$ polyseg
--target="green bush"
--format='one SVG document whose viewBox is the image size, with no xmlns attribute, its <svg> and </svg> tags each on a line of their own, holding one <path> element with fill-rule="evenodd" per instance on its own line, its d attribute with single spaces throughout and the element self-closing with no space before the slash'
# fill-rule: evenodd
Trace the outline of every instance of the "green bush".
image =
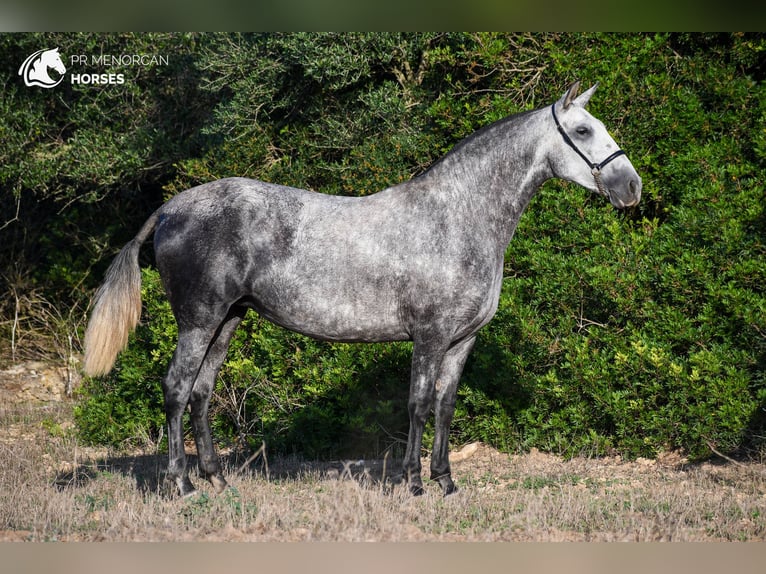
<svg viewBox="0 0 766 574">
<path fill-rule="evenodd" d="M 482 440 L 508 451 L 536 447 L 568 454 L 618 452 L 628 456 L 652 456 L 666 449 L 682 449 L 692 457 L 764 447 L 766 394 L 766 216 L 762 181 L 766 180 L 766 38 L 761 34 L 422 34 L 304 34 L 108 36 L 111 49 L 138 50 L 152 39 L 177 56 L 173 69 L 154 70 L 121 92 L 72 90 L 53 97 L 9 87 L 0 100 L 0 156 L 36 159 L 2 163 L 0 183 L 14 194 L 0 197 L 4 210 L 12 213 L 21 197 L 20 221 L 0 250 L 4 262 L 18 261 L 35 270 L 29 282 L 53 301 L 72 302 L 72 294 L 94 287 L 111 251 L 122 245 L 159 201 L 195 184 L 228 175 L 250 176 L 335 194 L 366 194 L 420 173 L 461 138 L 501 116 L 550 103 L 575 79 L 601 84 L 589 107 L 612 131 L 644 179 L 642 204 L 622 214 L 571 183 L 548 182 L 523 216 L 506 255 L 504 285 L 496 318 L 481 332 L 459 389 L 452 441 Z M 410 345 L 331 345 L 286 332 L 251 314 L 238 331 L 218 382 L 212 412 L 218 441 L 267 442 L 276 450 L 318 456 L 374 453 L 400 445 L 405 435 Z M 162 424 L 160 382 L 175 344 L 174 326 L 154 271 L 144 270 L 146 317 L 110 377 L 85 382 L 77 417 L 84 439 L 117 444 L 143 434 L 158 438 Z M 11 67 L 37 43 L 97 43 L 95 36 L 24 36 L 0 39 L 0 50 Z M 104 112 L 116 114 L 107 132 L 98 120 Z"/>
<path fill-rule="evenodd" d="M 127 349 L 120 354 L 113 370 L 105 377 L 85 379 L 79 391 L 79 401 L 75 408 L 75 419 L 81 438 L 89 443 L 122 446 L 134 445 L 141 441 L 157 442 L 162 438 L 165 421 L 162 390 L 160 384 L 174 351 L 177 334 L 177 327 L 157 273 L 145 268 L 142 272 L 142 298 L 144 305 L 142 320 L 130 338 Z"/>
</svg>

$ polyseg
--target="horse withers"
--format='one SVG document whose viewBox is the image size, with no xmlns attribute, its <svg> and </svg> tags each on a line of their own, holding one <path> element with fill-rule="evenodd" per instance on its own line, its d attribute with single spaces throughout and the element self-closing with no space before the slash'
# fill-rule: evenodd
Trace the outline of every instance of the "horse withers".
<svg viewBox="0 0 766 574">
<path fill-rule="evenodd" d="M 479 329 L 489 322 L 497 309 L 502 282 L 504 254 L 523 211 L 544 181 L 561 177 L 605 196 L 618 209 L 639 203 L 642 180 L 600 121 L 584 109 L 596 86 L 578 96 L 579 81 L 551 106 L 510 116 L 469 135 L 420 176 L 366 197 L 339 197 L 243 178 L 222 179 L 191 188 L 175 196 L 153 213 L 133 240 L 119 252 L 97 292 L 85 338 L 84 371 L 92 377 L 108 373 L 141 315 L 139 246 L 153 234 L 156 263 L 178 326 L 177 347 L 162 383 L 168 428 L 169 452 L 168 477 L 174 480 L 182 496 L 195 492 L 188 475 L 183 439 L 182 415 L 189 405 L 200 470 L 220 493 L 226 486 L 209 428 L 208 407 L 215 380 L 236 327 L 250 308 L 282 327 L 328 341 L 363 342 L 412 340 L 413 350 L 408 406 L 410 430 L 402 468 L 412 494 L 423 493 L 420 455 L 424 425 L 433 410 L 436 424 L 430 474 L 446 495 L 455 491 L 448 458 L 448 435 L 454 411 L 458 381 Z"/>
</svg>

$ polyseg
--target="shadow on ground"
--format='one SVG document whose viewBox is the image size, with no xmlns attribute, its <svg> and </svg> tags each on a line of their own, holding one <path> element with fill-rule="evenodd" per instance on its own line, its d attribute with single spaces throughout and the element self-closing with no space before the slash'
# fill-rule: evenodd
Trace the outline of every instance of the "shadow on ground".
<svg viewBox="0 0 766 574">
<path fill-rule="evenodd" d="M 262 455 L 246 458 L 241 455 L 230 454 L 222 457 L 226 476 L 253 477 L 272 482 L 301 480 L 311 476 L 324 480 L 355 480 L 361 484 L 387 487 L 391 487 L 402 483 L 401 462 L 386 459 L 370 460 L 361 459 L 351 460 L 308 461 L 293 457 L 283 457 L 272 462 Z M 101 476 L 112 474 L 120 474 L 134 480 L 137 489 L 143 493 L 167 497 L 176 496 L 175 487 L 166 477 L 167 456 L 163 454 L 139 455 L 111 457 L 89 461 L 78 466 L 74 470 L 58 473 L 53 483 L 58 490 L 83 488 Z M 210 484 L 197 473 L 197 457 L 189 454 L 188 461 L 192 480 L 199 489 L 207 490 Z"/>
</svg>

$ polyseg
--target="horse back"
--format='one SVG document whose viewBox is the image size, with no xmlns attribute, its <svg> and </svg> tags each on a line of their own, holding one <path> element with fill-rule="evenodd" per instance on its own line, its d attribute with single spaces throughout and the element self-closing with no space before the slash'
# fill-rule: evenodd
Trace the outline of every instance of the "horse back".
<svg viewBox="0 0 766 574">
<path fill-rule="evenodd" d="M 238 304 L 249 306 L 279 325 L 323 339 L 345 341 L 377 341 L 409 339 L 417 325 L 436 322 L 439 314 L 464 317 L 467 324 L 483 324 L 487 310 L 495 308 L 485 300 L 497 283 L 497 256 L 481 252 L 481 242 L 469 246 L 464 237 L 456 241 L 449 223 L 431 201 L 412 202 L 417 190 L 392 188 L 365 198 L 338 197 L 246 179 L 234 178 L 209 183 L 179 194 L 162 208 L 155 238 L 156 261 L 176 316 L 185 312 L 202 313 L 199 301 L 223 301 L 227 307 Z"/>
</svg>

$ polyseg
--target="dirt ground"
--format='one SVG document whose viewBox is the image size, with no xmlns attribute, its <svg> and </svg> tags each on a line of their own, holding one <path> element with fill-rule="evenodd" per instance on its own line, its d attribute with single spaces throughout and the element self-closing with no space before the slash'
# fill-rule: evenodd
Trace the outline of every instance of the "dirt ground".
<svg viewBox="0 0 766 574">
<path fill-rule="evenodd" d="M 38 361 L 28 361 L 0 370 L 0 404 L 46 403 L 64 400 L 67 396 L 67 392 L 76 386 L 80 379 L 79 373 L 66 367 L 54 366 Z"/>
<path fill-rule="evenodd" d="M 60 536 L 71 540 L 113 539 L 296 540 L 357 539 L 395 540 L 766 540 L 766 464 L 715 459 L 692 465 L 680 453 L 668 453 L 655 460 L 641 459 L 630 461 L 615 457 L 565 459 L 533 449 L 528 453 L 508 455 L 482 443 L 471 443 L 451 454 L 452 468 L 463 502 L 443 503 L 435 485 L 429 486 L 428 505 L 418 508 L 405 498 L 380 502 L 383 484 L 393 475 L 391 461 L 270 461 L 270 479 L 254 487 L 230 465 L 230 480 L 238 489 L 236 495 L 253 499 L 253 516 L 245 517 L 240 498 L 226 502 L 240 513 L 221 529 L 202 522 L 191 528 L 190 517 L 198 521 L 219 510 L 231 513 L 231 508 L 205 498 L 178 509 L 172 507 L 183 524 L 161 535 L 156 530 L 161 518 L 147 514 L 145 532 L 123 531 L 113 526 L 101 530 L 98 521 L 106 522 L 106 502 L 100 510 L 98 503 L 115 498 L 96 489 L 104 468 L 133 474 L 128 492 L 153 472 L 158 477 L 165 458 L 159 454 L 116 457 L 105 450 L 74 445 L 74 462 L 69 456 L 70 449 L 40 449 L 41 462 L 59 492 L 66 492 L 72 482 L 85 480 L 63 513 L 72 512 L 72 524 L 85 519 L 91 528 Z M 67 401 L 67 389 L 78 382 L 68 369 L 31 362 L 0 370 L 0 403 L 7 409 L 22 405 L 39 405 L 42 409 Z M 36 457 L 35 451 L 20 450 L 20 442 L 49 440 L 38 419 L 22 417 L 0 426 L 0 453 Z M 63 530 L 62 526 L 51 525 L 56 519 L 47 517 L 43 526 L 22 526 L 18 513 L 6 510 L 0 521 L 0 542 L 42 538 L 35 529 Z M 331 525 L 360 520 L 356 501 L 371 514 L 371 525 L 357 525 L 352 536 L 346 525 L 331 533 L 321 514 L 338 513 L 330 520 Z M 271 499 L 284 494 L 300 516 L 292 527 L 282 508 L 271 509 Z M 347 484 L 375 486 L 350 493 L 349 502 L 332 506 Z M 306 485 L 285 482 L 286 477 L 313 476 Z M 57 422 L 59 434 L 72 428 L 71 419 Z M 139 461 L 144 461 L 154 469 L 136 472 Z M 325 495 L 330 507 L 317 513 Z M 152 512 L 162 515 L 170 506 Z M 390 524 L 381 520 L 390 513 Z"/>
<path fill-rule="evenodd" d="M 0 405 L 43 405 L 68 400 L 68 395 L 79 381 L 79 375 L 64 367 L 51 365 L 37 361 L 28 361 L 0 371 Z M 559 457 L 541 452 L 533 448 L 529 453 L 509 456 L 483 443 L 471 443 L 450 454 L 450 460 L 454 468 L 480 476 L 490 473 L 507 464 L 524 467 L 531 472 L 543 473 L 553 465 L 558 466 L 565 463 Z M 661 469 L 670 470 L 682 468 L 688 461 L 677 453 L 668 453 L 656 460 L 641 459 L 631 462 L 623 461 L 619 456 L 594 459 L 574 459 L 566 462 L 566 466 L 573 472 L 585 469 L 611 479 L 620 478 L 639 478 L 647 473 Z M 351 461 L 340 465 L 332 463 L 326 466 L 320 463 L 308 464 L 313 469 L 327 472 L 330 476 L 353 473 L 358 465 Z M 0 430 L 0 441 L 14 440 L 32 429 L 24 429 L 22 425 L 13 425 Z M 369 472 L 375 472 L 385 461 L 365 461 L 363 467 Z M 284 460 L 282 467 L 287 470 L 293 463 Z M 92 454 L 97 454 L 100 449 L 92 449 Z M 300 463 L 305 468 L 308 463 Z"/>
</svg>

